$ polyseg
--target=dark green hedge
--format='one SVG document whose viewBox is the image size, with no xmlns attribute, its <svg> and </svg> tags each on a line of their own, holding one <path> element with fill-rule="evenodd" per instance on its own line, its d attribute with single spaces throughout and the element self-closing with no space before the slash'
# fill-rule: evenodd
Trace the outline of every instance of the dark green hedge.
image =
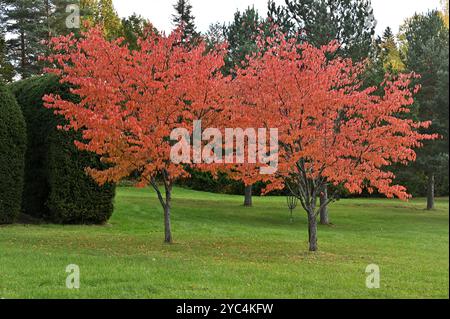
<svg viewBox="0 0 450 319">
<path fill-rule="evenodd" d="M 61 85 L 56 77 L 51 75 L 35 77 L 14 83 L 12 89 L 23 112 L 27 126 L 27 150 L 25 160 L 25 183 L 22 208 L 26 214 L 52 222 L 64 224 L 100 224 L 106 222 L 112 214 L 115 189 L 113 185 L 98 186 L 85 172 L 85 167 L 95 167 L 100 165 L 97 157 L 93 154 L 77 150 L 73 142 L 76 136 L 74 132 L 66 132 L 56 129 L 57 125 L 63 123 L 63 118 L 54 115 L 52 110 L 48 110 L 43 106 L 42 97 L 46 94 L 52 93 L 61 95 L 65 99 L 76 99 L 77 97 L 70 94 L 67 85 Z"/>
<path fill-rule="evenodd" d="M 21 111 L 14 97 L 5 86 L 0 83 L 0 224 L 12 223 L 20 213 L 23 187 L 24 159 L 26 144 L 26 131 L 24 119 Z"/>
</svg>

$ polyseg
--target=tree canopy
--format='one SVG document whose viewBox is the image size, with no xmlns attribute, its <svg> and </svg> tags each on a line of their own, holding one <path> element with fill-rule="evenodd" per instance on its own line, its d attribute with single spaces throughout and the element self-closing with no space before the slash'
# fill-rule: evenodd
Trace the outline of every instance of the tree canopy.
<svg viewBox="0 0 450 319">
<path fill-rule="evenodd" d="M 281 27 L 283 31 L 291 35 L 298 36 L 300 41 L 305 41 L 313 45 L 318 47 L 326 45 L 332 41 L 337 41 L 340 45 L 335 54 L 351 58 L 355 61 L 359 61 L 367 57 L 375 34 L 375 30 L 376 22 L 371 5 L 369 0 L 285 0 L 285 6 L 277 6 L 273 1 L 269 1 L 268 15 L 270 19 Z"/>
</svg>

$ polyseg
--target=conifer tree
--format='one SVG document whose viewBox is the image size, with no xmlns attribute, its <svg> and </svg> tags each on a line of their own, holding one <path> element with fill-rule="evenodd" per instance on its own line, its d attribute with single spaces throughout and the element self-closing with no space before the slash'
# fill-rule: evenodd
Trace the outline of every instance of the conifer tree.
<svg viewBox="0 0 450 319">
<path fill-rule="evenodd" d="M 199 38 L 199 34 L 196 29 L 195 22 L 195 18 L 192 12 L 192 6 L 189 0 L 178 0 L 174 7 L 176 13 L 172 15 L 172 21 L 175 27 L 179 28 L 179 27 L 183 28 L 182 42 L 194 41 Z"/>
<path fill-rule="evenodd" d="M 7 57 L 10 62 L 15 68 L 17 74 L 24 78 L 40 73 L 42 65 L 38 60 L 39 56 L 45 51 L 45 46 L 41 41 L 48 38 L 48 30 L 46 20 L 45 0 L 0 0 L 0 25 L 3 32 L 10 34 L 10 38 L 6 42 Z"/>
<path fill-rule="evenodd" d="M 422 171 L 427 177 L 427 210 L 434 209 L 434 198 L 436 191 L 436 182 L 440 179 L 442 185 L 448 185 L 449 138 L 448 140 L 449 128 L 449 41 L 448 30 L 439 11 L 433 11 L 426 14 L 416 15 L 409 19 L 401 28 L 403 43 L 406 52 L 405 61 L 407 70 L 415 72 L 421 76 L 417 83 L 421 85 L 421 89 L 415 100 L 417 112 L 413 115 L 420 119 L 432 120 L 432 125 L 429 130 L 438 133 L 443 138 L 433 141 L 425 142 L 425 147 L 418 152 L 417 166 L 415 166 L 415 173 Z"/>
<path fill-rule="evenodd" d="M 340 44 L 340 47 L 336 54 L 342 56 L 351 58 L 355 61 L 358 61 L 368 57 L 368 56 L 375 32 L 376 22 L 373 13 L 370 0 L 285 0 L 285 6 L 277 6 L 273 1 L 269 1 L 268 14 L 269 18 L 279 25 L 283 31 L 293 34 L 300 34 L 300 41 L 306 41 L 317 47 L 325 45 L 336 39 Z"/>
<path fill-rule="evenodd" d="M 6 43 L 4 35 L 0 31 L 0 83 L 3 82 L 3 83 L 12 81 L 14 75 L 14 71 L 13 67 L 9 61 L 6 54 Z"/>
<path fill-rule="evenodd" d="M 397 44 L 396 38 L 393 33 L 391 28 L 387 27 L 384 32 L 381 40 L 380 47 L 380 58 L 383 66 L 384 71 L 391 73 L 397 73 L 404 70 L 405 67 L 401 57 L 401 54 Z"/>
</svg>

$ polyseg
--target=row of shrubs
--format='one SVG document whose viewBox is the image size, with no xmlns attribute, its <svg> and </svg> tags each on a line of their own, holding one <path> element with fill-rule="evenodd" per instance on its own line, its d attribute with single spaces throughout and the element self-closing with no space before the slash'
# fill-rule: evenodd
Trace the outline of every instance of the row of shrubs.
<svg viewBox="0 0 450 319">
<path fill-rule="evenodd" d="M 244 183 L 232 180 L 225 175 L 221 175 L 216 178 L 209 173 L 195 170 L 189 170 L 191 176 L 178 182 L 180 186 L 199 191 L 228 194 L 233 195 L 244 195 Z M 400 166 L 393 169 L 397 177 L 395 183 L 406 186 L 409 192 L 415 197 L 422 197 L 427 195 L 427 177 L 425 173 L 421 173 L 413 166 Z M 448 196 L 449 192 L 449 178 L 448 174 L 439 174 L 435 180 L 435 192 L 436 196 Z M 339 194 L 341 198 L 368 197 L 385 197 L 376 192 L 372 193 L 365 191 L 360 195 L 351 194 L 343 188 L 339 188 Z M 253 186 L 253 195 L 260 195 L 266 185 L 262 181 Z M 286 189 L 272 192 L 268 195 L 288 195 L 289 191 Z M 334 192 L 335 190 L 331 185 L 329 192 Z"/>
<path fill-rule="evenodd" d="M 13 223 L 21 214 L 48 222 L 64 224 L 103 224 L 112 216 L 115 185 L 98 186 L 85 172 L 85 168 L 100 165 L 98 158 L 93 154 L 77 150 L 73 142 L 76 133 L 58 130 L 56 125 L 63 124 L 63 119 L 54 115 L 52 111 L 44 108 L 42 98 L 47 93 L 59 94 L 74 101 L 77 97 L 70 94 L 69 87 L 61 84 L 55 76 L 49 75 L 40 77 L 35 77 L 13 83 L 8 87 L 1 87 L 0 96 L 1 103 L 0 112 L 0 176 L 1 180 L 0 193 L 0 223 Z"/>
</svg>

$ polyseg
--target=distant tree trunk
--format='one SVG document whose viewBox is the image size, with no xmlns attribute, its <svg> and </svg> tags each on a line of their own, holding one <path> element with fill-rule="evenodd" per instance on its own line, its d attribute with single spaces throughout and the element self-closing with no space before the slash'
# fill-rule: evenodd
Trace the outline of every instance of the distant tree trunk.
<svg viewBox="0 0 450 319">
<path fill-rule="evenodd" d="M 430 173 L 428 177 L 428 183 L 427 202 L 427 210 L 433 210 L 435 207 L 435 203 L 434 199 L 435 195 L 435 177 L 434 173 Z"/>
<path fill-rule="evenodd" d="M 166 198 L 164 210 L 164 215 L 165 235 L 165 242 L 168 243 L 172 243 L 171 224 L 170 214 L 171 212 L 171 196 L 172 188 L 173 187 L 169 186 L 166 189 Z"/>
<path fill-rule="evenodd" d="M 24 78 L 26 77 L 25 69 L 26 67 L 26 60 L 25 35 L 23 31 L 21 31 L 20 36 L 20 43 L 21 57 L 20 66 L 21 64 L 21 69 L 20 73 L 23 79 Z"/>
<path fill-rule="evenodd" d="M 50 17 L 50 5 L 49 0 L 45 0 L 46 17 L 47 29 L 47 39 L 49 42 L 51 38 L 51 34 Z"/>
<path fill-rule="evenodd" d="M 328 225 L 330 224 L 328 210 L 328 205 L 324 205 L 327 203 L 328 199 L 328 186 L 325 184 L 323 187 L 323 189 L 320 195 L 320 224 L 323 225 Z"/>
<path fill-rule="evenodd" d="M 317 219 L 316 215 L 313 210 L 312 212 L 308 212 L 308 224 L 309 244 L 309 251 L 314 252 L 318 250 L 317 235 Z"/>
<path fill-rule="evenodd" d="M 245 186 L 245 191 L 244 206 L 249 207 L 253 206 L 252 205 L 252 185 L 248 185 L 250 186 Z"/>
</svg>

